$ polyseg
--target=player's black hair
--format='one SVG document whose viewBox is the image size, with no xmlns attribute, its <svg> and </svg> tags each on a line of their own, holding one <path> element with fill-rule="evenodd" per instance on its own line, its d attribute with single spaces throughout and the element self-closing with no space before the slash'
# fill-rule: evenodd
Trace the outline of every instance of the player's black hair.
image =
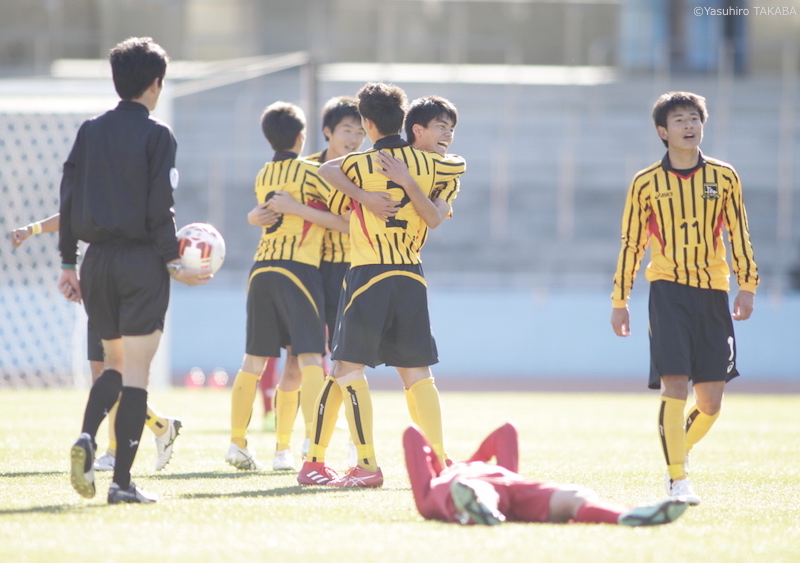
<svg viewBox="0 0 800 563">
<path fill-rule="evenodd" d="M 360 114 L 374 123 L 380 133 L 385 136 L 399 134 L 402 128 L 407 102 L 407 96 L 401 88 L 391 84 L 373 82 L 365 84 L 357 93 L 358 107 Z"/>
<path fill-rule="evenodd" d="M 656 127 L 662 127 L 666 128 L 668 114 L 678 108 L 688 108 L 695 109 L 698 113 L 700 117 L 701 123 L 705 123 L 708 118 L 708 114 L 705 97 L 689 92 L 675 91 L 677 92 L 668 92 L 660 96 L 653 106 L 652 115 L 653 120 Z M 666 140 L 661 139 L 665 146 L 669 146 Z"/>
<path fill-rule="evenodd" d="M 298 136 L 306 127 L 305 116 L 301 108 L 293 104 L 279 101 L 268 106 L 264 111 L 261 118 L 261 124 L 262 130 L 271 147 L 276 151 L 289 150 L 295 146 Z"/>
<path fill-rule="evenodd" d="M 419 124 L 426 128 L 432 120 L 442 117 L 448 117 L 452 122 L 454 127 L 457 123 L 457 108 L 448 100 L 438 96 L 427 96 L 414 100 L 410 105 L 405 117 L 405 130 L 408 142 L 411 144 L 415 141 L 415 136 L 413 132 L 413 125 Z"/>
<path fill-rule="evenodd" d="M 328 127 L 332 132 L 342 120 L 347 117 L 352 117 L 360 124 L 361 116 L 358 109 L 358 102 L 353 96 L 340 96 L 329 99 L 324 106 L 322 110 L 322 125 L 323 133 L 326 141 L 330 141 L 328 135 L 324 133 L 324 128 Z"/>
<path fill-rule="evenodd" d="M 115 89 L 121 99 L 129 101 L 140 97 L 157 78 L 162 85 L 169 59 L 165 50 L 157 44 L 149 37 L 131 37 L 121 42 L 109 51 L 109 57 Z"/>
</svg>

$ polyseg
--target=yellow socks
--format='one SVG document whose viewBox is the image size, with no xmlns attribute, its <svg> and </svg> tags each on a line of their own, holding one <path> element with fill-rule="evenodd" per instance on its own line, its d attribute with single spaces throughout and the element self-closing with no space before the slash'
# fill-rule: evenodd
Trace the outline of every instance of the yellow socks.
<svg viewBox="0 0 800 563">
<path fill-rule="evenodd" d="M 365 379 L 358 379 L 341 385 L 346 417 L 349 425 L 351 435 L 355 440 L 358 456 L 358 465 L 369 471 L 377 471 L 378 467 L 375 459 L 373 433 L 373 409 L 368 384 Z"/>
<path fill-rule="evenodd" d="M 314 413 L 318 397 L 325 381 L 325 377 L 322 366 L 310 365 L 302 368 L 301 373 L 302 381 L 301 385 L 300 404 L 305 425 L 305 438 L 311 439 Z"/>
<path fill-rule="evenodd" d="M 233 385 L 231 397 L 231 442 L 242 448 L 247 448 L 246 432 L 252 413 L 260 376 L 240 370 L 237 374 Z"/>
<path fill-rule="evenodd" d="M 322 390 L 319 395 L 319 402 L 313 417 L 311 433 L 311 442 L 307 460 L 313 462 L 325 462 L 325 453 L 335 428 L 338 417 L 339 410 L 342 404 L 342 390 L 333 377 L 329 376 L 324 379 Z"/>
<path fill-rule="evenodd" d="M 429 377 L 421 380 L 412 385 L 408 391 L 413 396 L 419 421 L 418 424 L 433 450 L 440 459 L 440 463 L 444 464 L 443 430 L 440 397 L 433 379 Z"/>
<path fill-rule="evenodd" d="M 152 431 L 155 436 L 161 436 L 166 432 L 168 423 L 167 419 L 157 414 L 148 404 L 147 408 L 145 422 L 146 426 Z"/>
<path fill-rule="evenodd" d="M 684 426 L 684 412 L 686 401 L 662 396 L 659 417 L 659 426 L 662 447 L 665 457 L 670 478 L 674 481 L 680 480 L 686 477 L 684 465 L 686 452 L 686 432 Z"/>
<path fill-rule="evenodd" d="M 118 409 L 119 401 L 117 401 L 109 411 L 107 417 L 108 428 L 109 444 L 108 449 L 109 453 L 113 450 L 115 456 L 116 450 L 116 433 L 115 429 L 116 417 Z"/>
<path fill-rule="evenodd" d="M 404 392 L 410 417 L 413 423 L 419 427 L 421 426 L 418 413 L 417 408 L 416 400 L 414 394 L 408 389 L 404 389 Z"/>
<path fill-rule="evenodd" d="M 278 387 L 275 392 L 276 434 L 276 451 L 290 450 L 291 436 L 299 405 L 300 399 L 300 389 L 292 391 L 283 391 Z"/>
<path fill-rule="evenodd" d="M 719 416 L 720 410 L 714 415 L 708 415 L 701 412 L 694 404 L 689 410 L 685 425 L 686 433 L 686 452 L 691 451 L 692 447 L 702 439 L 708 432 Z"/>
</svg>

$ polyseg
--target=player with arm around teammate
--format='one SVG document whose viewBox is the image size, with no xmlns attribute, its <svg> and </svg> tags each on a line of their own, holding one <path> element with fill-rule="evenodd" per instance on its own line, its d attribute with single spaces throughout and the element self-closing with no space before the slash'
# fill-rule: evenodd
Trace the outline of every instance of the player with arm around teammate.
<svg viewBox="0 0 800 563">
<path fill-rule="evenodd" d="M 731 165 L 703 155 L 700 150 L 704 125 L 708 115 L 704 98 L 690 92 L 668 92 L 656 101 L 652 114 L 657 133 L 668 150 L 662 160 L 635 175 L 628 192 L 622 220 L 622 243 L 614 279 L 611 324 L 616 335 L 624 337 L 630 335 L 630 317 L 627 306 L 634 279 L 646 249 L 650 246 L 650 260 L 644 276 L 650 281 L 649 316 L 651 361 L 649 387 L 661 390 L 659 417 L 659 435 L 667 466 L 665 483 L 670 496 L 686 498 L 692 505 L 701 502 L 688 481 L 687 455 L 694 445 L 704 437 L 719 416 L 726 382 L 739 375 L 736 366 L 736 347 L 732 320 L 746 320 L 751 316 L 759 278 L 751 244 L 739 177 Z M 722 236 L 723 227 L 728 232 L 733 268 L 739 287 L 731 315 L 728 298 L 730 272 Z M 685 413 L 689 381 L 693 385 L 695 404 Z"/>
<path fill-rule="evenodd" d="M 115 46 L 110 53 L 113 81 L 121 100 L 115 109 L 83 123 L 64 167 L 61 188 L 59 247 L 62 258 L 62 271 L 58 287 L 68 300 L 83 304 L 92 325 L 102 339 L 106 368 L 94 383 L 88 399 L 81 434 L 71 451 L 71 480 L 76 492 L 89 499 L 95 495 L 93 468 L 96 430 L 118 398 L 119 404 L 115 426 L 118 444 L 113 481 L 108 493 L 108 503 L 149 503 L 158 500 L 132 483 L 130 473 L 145 421 L 150 364 L 159 344 L 169 299 L 170 277 L 192 286 L 208 282 L 211 272 L 181 268 L 171 195 L 179 180 L 175 160 L 177 144 L 169 127 L 149 116 L 161 95 L 168 58 L 164 50 L 149 38 L 131 38 Z M 78 239 L 89 243 L 78 275 L 76 268 Z"/>
<path fill-rule="evenodd" d="M 406 389 L 412 393 L 420 422 L 438 454 L 444 456 L 440 401 L 430 368 L 438 359 L 428 315 L 426 284 L 422 271 L 419 250 L 423 223 L 433 224 L 439 211 L 429 198 L 436 185 L 440 156 L 411 147 L 400 136 L 406 102 L 405 92 L 395 86 L 370 82 L 360 90 L 357 96 L 365 130 L 374 144 L 373 149 L 324 164 L 320 170 L 342 168 L 355 190 L 380 194 L 381 199 L 391 202 L 392 214 L 387 219 L 367 209 L 345 193 L 346 188 L 333 177 L 334 191 L 329 203 L 334 213 L 350 212 L 351 266 L 345 277 L 345 288 L 340 303 L 332 354 L 334 365 L 333 377 L 328 378 L 320 396 L 314 425 L 315 433 L 307 461 L 298 475 L 298 482 L 341 487 L 380 487 L 384 480 L 376 461 L 372 433 L 372 405 L 364 367 L 383 364 L 396 366 Z M 335 417 L 343 397 L 351 435 L 357 438 L 358 464 L 341 477 L 323 462 Z M 400 159 L 410 167 L 409 185 L 401 185 L 391 180 L 381 171 L 380 152 Z"/>
</svg>

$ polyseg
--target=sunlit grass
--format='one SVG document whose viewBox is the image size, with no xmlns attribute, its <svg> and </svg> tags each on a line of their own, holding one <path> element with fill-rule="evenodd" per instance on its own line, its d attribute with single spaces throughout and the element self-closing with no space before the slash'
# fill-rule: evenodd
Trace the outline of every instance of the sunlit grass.
<svg viewBox="0 0 800 563">
<path fill-rule="evenodd" d="M 800 561 L 800 417 L 800 396 L 729 395 L 717 425 L 692 454 L 692 481 L 703 502 L 670 526 L 634 530 L 610 526 L 508 524 L 488 529 L 425 521 L 416 512 L 405 474 L 400 436 L 409 419 L 401 392 L 374 392 L 376 451 L 386 479 L 384 489 L 349 491 L 297 487 L 293 473 L 235 471 L 222 460 L 228 443 L 230 396 L 226 390 L 155 390 L 149 397 L 159 411 L 180 416 L 185 424 L 174 459 L 162 473 L 152 471 L 155 455 L 150 434 L 146 429 L 134 469 L 134 480 L 162 498 L 158 504 L 147 506 L 108 506 L 104 500 L 111 474 L 98 473 L 98 497 L 84 501 L 69 487 L 67 451 L 79 433 L 86 392 L 71 390 L 0 391 L 0 561 L 177 561 L 298 560 L 303 557 L 321 561 L 675 561 Z M 443 393 L 446 445 L 452 458 L 466 458 L 486 433 L 506 420 L 512 420 L 520 431 L 522 472 L 529 478 L 586 484 L 608 499 L 630 505 L 663 497 L 663 463 L 655 429 L 657 394 Z M 275 436 L 262 432 L 257 408 L 249 440 L 269 468 Z M 347 431 L 337 430 L 329 452 L 329 461 L 339 469 L 345 468 Z M 301 423 L 295 429 L 295 452 L 300 449 Z M 107 442 L 103 426 L 97 440 Z"/>
</svg>

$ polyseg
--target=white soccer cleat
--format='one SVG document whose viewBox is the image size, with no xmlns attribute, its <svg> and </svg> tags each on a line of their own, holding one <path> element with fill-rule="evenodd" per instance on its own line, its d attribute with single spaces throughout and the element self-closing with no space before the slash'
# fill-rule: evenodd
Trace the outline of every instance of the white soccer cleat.
<svg viewBox="0 0 800 563">
<path fill-rule="evenodd" d="M 275 456 L 273 462 L 273 470 L 295 470 L 294 458 L 291 450 L 286 450 L 276 451 Z"/>
<path fill-rule="evenodd" d="M 174 443 L 180 432 L 182 425 L 180 420 L 173 418 L 167 418 L 168 425 L 166 431 L 160 436 L 155 436 L 155 441 L 157 454 L 157 458 L 155 464 L 155 470 L 159 471 L 165 467 L 169 462 L 172 456 L 174 447 Z"/>
<path fill-rule="evenodd" d="M 649 526 L 666 524 L 674 521 L 684 513 L 689 504 L 685 499 L 678 497 L 667 499 L 652 505 L 645 505 L 633 508 L 619 517 L 618 524 L 628 526 Z"/>
<path fill-rule="evenodd" d="M 262 470 L 263 468 L 262 464 L 255 459 L 255 451 L 247 448 L 243 449 L 235 444 L 231 443 L 225 457 L 225 461 L 236 468 L 242 470 Z"/>
<path fill-rule="evenodd" d="M 127 489 L 122 489 L 118 484 L 114 483 L 110 484 L 107 500 L 108 504 L 129 503 L 136 503 L 147 504 L 157 502 L 158 497 L 141 489 L 131 482 Z"/>
<path fill-rule="evenodd" d="M 690 505 L 695 506 L 700 504 L 700 498 L 693 490 L 690 482 L 688 478 L 685 478 L 680 480 L 671 482 L 669 488 L 669 497 L 672 499 L 678 499 L 683 501 Z"/>
<path fill-rule="evenodd" d="M 87 433 L 82 433 L 71 449 L 71 482 L 74 489 L 82 496 L 86 498 L 93 498 L 96 492 L 93 467 L 94 461 L 94 448 L 92 437 Z"/>
<path fill-rule="evenodd" d="M 348 461 L 349 467 L 355 467 L 358 463 L 358 451 L 356 446 L 353 441 L 348 441 Z"/>
<path fill-rule="evenodd" d="M 115 457 L 106 452 L 94 461 L 94 471 L 113 471 L 115 467 Z"/>
</svg>

